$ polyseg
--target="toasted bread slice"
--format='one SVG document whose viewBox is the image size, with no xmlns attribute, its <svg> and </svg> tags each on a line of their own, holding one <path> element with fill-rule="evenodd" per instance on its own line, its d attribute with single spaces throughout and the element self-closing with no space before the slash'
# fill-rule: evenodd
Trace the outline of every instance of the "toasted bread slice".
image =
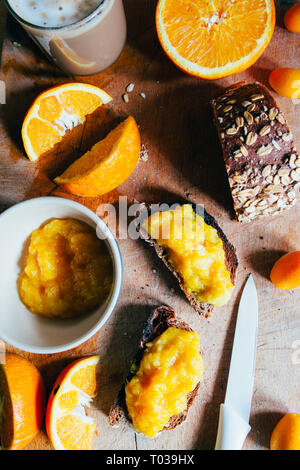
<svg viewBox="0 0 300 470">
<path fill-rule="evenodd" d="M 165 248 L 158 244 L 157 240 L 150 238 L 148 234 L 142 226 L 142 222 L 149 216 L 150 204 L 142 203 L 139 209 L 139 224 L 137 228 L 146 242 L 153 246 L 158 256 L 163 262 L 167 268 L 171 271 L 178 281 L 180 287 L 186 296 L 189 302 L 197 312 L 198 314 L 207 318 L 214 309 L 214 305 L 199 301 L 192 293 L 188 292 L 184 284 L 184 280 L 168 260 L 168 254 Z M 218 235 L 222 241 L 225 255 L 225 265 L 230 274 L 231 281 L 234 286 L 237 273 L 238 261 L 235 248 L 229 241 L 224 233 L 216 221 L 202 206 L 185 202 L 173 202 L 172 206 L 176 204 L 179 205 L 190 204 L 193 208 L 194 212 L 203 218 L 205 223 L 211 226 L 217 230 Z M 151 214 L 156 212 L 162 210 L 159 206 L 157 210 L 158 211 L 152 210 Z"/>
<path fill-rule="evenodd" d="M 188 331 L 192 331 L 188 324 L 176 318 L 175 312 L 172 308 L 165 306 L 160 306 L 153 311 L 148 320 L 142 335 L 142 337 L 138 351 L 132 363 L 131 371 L 126 378 L 126 383 L 123 384 L 116 400 L 110 409 L 109 418 L 109 425 L 116 427 L 124 420 L 131 422 L 127 409 L 125 399 L 125 386 L 132 378 L 135 374 L 138 368 L 146 348 L 146 344 L 152 341 L 170 327 L 174 327 Z M 172 430 L 180 424 L 186 419 L 189 409 L 197 395 L 200 384 L 200 381 L 188 396 L 187 407 L 183 413 L 173 416 L 163 430 Z"/>
</svg>

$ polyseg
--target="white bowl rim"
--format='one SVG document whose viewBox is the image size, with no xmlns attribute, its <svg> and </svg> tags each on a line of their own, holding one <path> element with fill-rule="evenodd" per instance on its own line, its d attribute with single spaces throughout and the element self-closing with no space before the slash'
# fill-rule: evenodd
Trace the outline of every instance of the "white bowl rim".
<svg viewBox="0 0 300 470">
<path fill-rule="evenodd" d="M 113 234 L 109 228 L 101 218 L 97 216 L 94 212 L 78 202 L 61 197 L 46 196 L 42 197 L 32 198 L 15 204 L 4 211 L 0 215 L 0 221 L 6 214 L 19 210 L 20 206 L 42 204 L 45 200 L 68 206 L 77 209 L 94 221 L 107 236 L 105 239 L 111 248 L 113 261 L 115 265 L 115 273 L 113 287 L 109 300 L 104 313 L 96 324 L 85 333 L 76 339 L 63 345 L 46 347 L 30 346 L 19 341 L 12 340 L 1 333 L 1 325 L 0 328 L 0 338 L 8 344 L 19 349 L 30 353 L 43 354 L 50 354 L 63 352 L 74 348 L 85 342 L 95 334 L 108 320 L 115 309 L 121 293 L 123 281 L 123 262 L 119 246 Z"/>
</svg>

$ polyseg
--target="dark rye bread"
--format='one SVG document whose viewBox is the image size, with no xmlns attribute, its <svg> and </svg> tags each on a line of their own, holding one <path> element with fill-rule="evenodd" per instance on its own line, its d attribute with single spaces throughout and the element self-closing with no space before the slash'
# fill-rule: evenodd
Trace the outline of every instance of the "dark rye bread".
<svg viewBox="0 0 300 470">
<path fill-rule="evenodd" d="M 201 302 L 191 293 L 189 293 L 185 287 L 183 279 L 168 260 L 168 254 L 166 249 L 158 244 L 156 240 L 149 237 L 148 233 L 141 226 L 144 220 L 151 214 L 153 214 L 158 211 L 171 210 L 167 208 L 164 209 L 162 204 L 153 205 L 142 203 L 140 205 L 138 217 L 139 224 L 137 228 L 146 242 L 153 246 L 158 256 L 163 262 L 167 268 L 171 271 L 178 281 L 179 285 L 189 302 L 191 304 L 198 314 L 207 318 L 214 309 L 214 305 L 207 303 Z M 185 202 L 174 202 L 167 205 L 173 208 L 177 205 L 181 205 L 188 204 L 192 206 L 195 213 L 202 217 L 207 225 L 214 227 L 223 243 L 225 258 L 225 264 L 227 269 L 230 273 L 231 281 L 234 286 L 238 264 L 238 261 L 235 248 L 229 241 L 224 233 L 214 218 L 202 206 Z"/>
<path fill-rule="evenodd" d="M 228 88 L 225 93 L 212 101 L 215 122 L 218 131 L 229 181 L 234 207 L 238 221 L 243 222 L 248 222 L 254 219 L 279 214 L 283 211 L 294 206 L 300 194 L 300 160 L 299 155 L 294 145 L 292 134 L 283 115 L 274 99 L 267 89 L 259 83 L 241 83 Z"/>
<path fill-rule="evenodd" d="M 185 322 L 181 321 L 176 318 L 175 312 L 172 308 L 165 306 L 160 306 L 153 311 L 148 320 L 143 332 L 142 337 L 138 351 L 132 363 L 136 373 L 146 348 L 146 344 L 152 341 L 159 336 L 170 327 L 174 327 L 188 331 L 194 331 Z M 123 421 L 127 420 L 127 421 L 131 422 L 127 409 L 125 399 L 125 385 L 130 382 L 135 373 L 130 372 L 127 377 L 125 382 L 122 386 L 117 398 L 110 410 L 109 417 L 109 425 L 117 427 Z M 197 395 L 200 384 L 200 381 L 188 396 L 187 407 L 185 411 L 177 415 L 173 415 L 163 430 L 172 430 L 182 423 L 187 417 L 189 409 Z"/>
</svg>

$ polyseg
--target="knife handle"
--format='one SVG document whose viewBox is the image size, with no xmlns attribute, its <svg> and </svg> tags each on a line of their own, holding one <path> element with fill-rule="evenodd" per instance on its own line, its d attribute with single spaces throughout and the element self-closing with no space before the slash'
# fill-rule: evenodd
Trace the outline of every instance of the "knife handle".
<svg viewBox="0 0 300 470">
<path fill-rule="evenodd" d="M 240 450 L 251 428 L 249 424 L 238 415 L 234 409 L 227 405 L 221 403 L 220 410 L 219 421 L 217 437 L 215 448 L 215 450 Z"/>
</svg>

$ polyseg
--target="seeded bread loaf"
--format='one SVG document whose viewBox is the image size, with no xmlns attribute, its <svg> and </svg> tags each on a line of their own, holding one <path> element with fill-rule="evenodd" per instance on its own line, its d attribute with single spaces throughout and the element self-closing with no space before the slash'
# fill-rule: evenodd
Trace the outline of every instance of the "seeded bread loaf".
<svg viewBox="0 0 300 470">
<path fill-rule="evenodd" d="M 215 228 L 221 241 L 222 239 L 225 258 L 225 265 L 230 274 L 231 281 L 234 286 L 237 273 L 238 261 L 235 248 L 229 241 L 224 233 L 214 218 L 202 206 L 185 202 L 174 202 L 170 204 L 159 204 L 151 206 L 152 205 L 144 203 L 140 204 L 138 216 L 139 224 L 137 227 L 145 241 L 150 244 L 154 248 L 157 255 L 176 278 L 181 289 L 189 302 L 199 315 L 208 318 L 214 309 L 214 305 L 199 301 L 193 293 L 187 291 L 185 287 L 184 281 L 180 274 L 175 269 L 168 259 L 168 254 L 165 248 L 158 244 L 157 240 L 150 238 L 148 234 L 142 227 L 142 223 L 149 215 L 159 211 L 169 210 L 170 205 L 174 208 L 177 205 L 190 204 L 193 208 L 194 212 L 203 218 L 205 223 Z"/>
<path fill-rule="evenodd" d="M 146 348 L 146 344 L 152 341 L 170 327 L 174 327 L 189 331 L 193 330 L 184 322 L 177 319 L 174 311 L 172 308 L 165 306 L 160 306 L 153 311 L 148 320 L 142 335 L 139 349 L 132 363 L 132 369 L 137 370 Z M 129 373 L 126 379 L 126 383 L 123 384 L 116 400 L 110 409 L 109 418 L 109 424 L 114 427 L 118 427 L 122 421 L 126 421 L 131 422 L 127 410 L 125 398 L 125 385 L 131 380 L 135 373 Z M 180 424 L 186 419 L 189 409 L 197 395 L 200 384 L 200 381 L 191 393 L 188 394 L 187 407 L 183 413 L 173 416 L 163 430 L 172 430 Z"/>
<path fill-rule="evenodd" d="M 238 84 L 230 88 L 221 96 L 212 101 L 215 120 L 222 148 L 237 219 L 242 222 L 248 222 L 256 218 L 278 214 L 294 205 L 299 197 L 300 187 L 300 160 L 299 155 L 293 143 L 293 138 L 285 119 L 272 96 L 265 87 L 258 83 Z"/>
</svg>

